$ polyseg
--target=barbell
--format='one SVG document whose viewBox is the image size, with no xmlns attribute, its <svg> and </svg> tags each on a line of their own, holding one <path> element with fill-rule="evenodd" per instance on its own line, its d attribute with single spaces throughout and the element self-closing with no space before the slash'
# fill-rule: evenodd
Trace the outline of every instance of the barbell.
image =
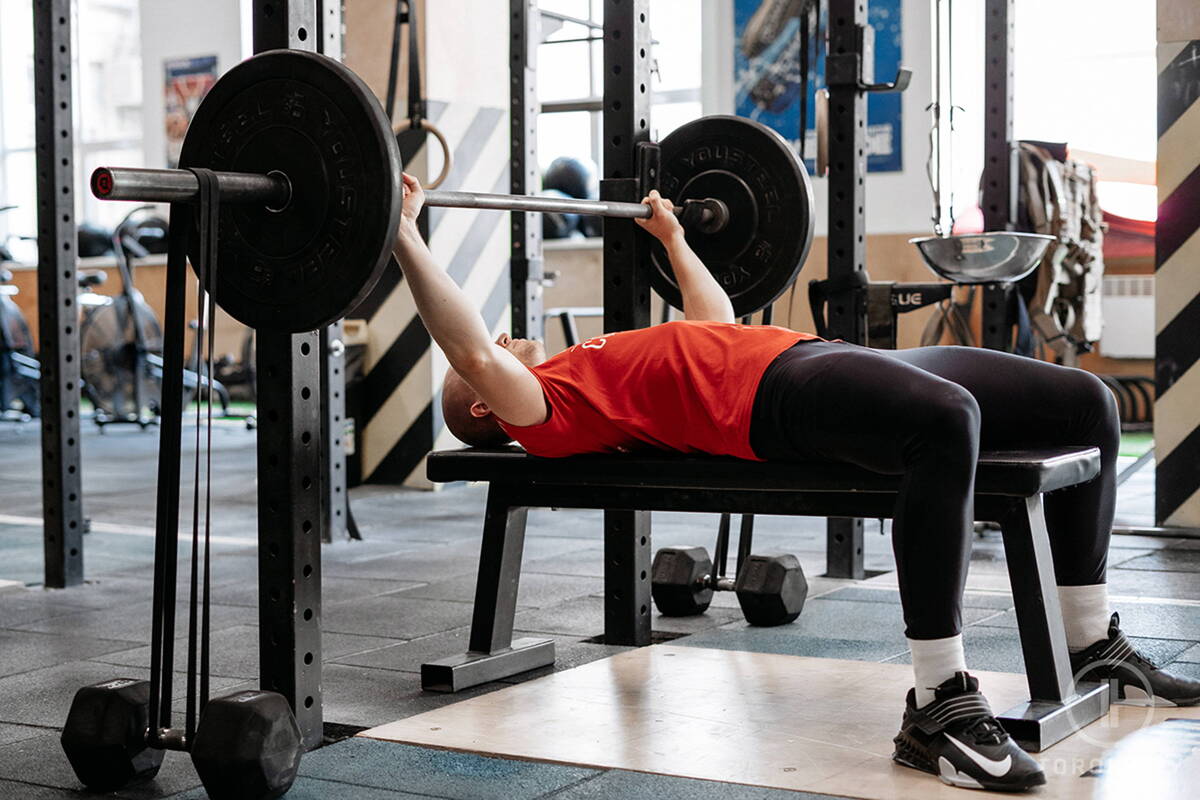
<svg viewBox="0 0 1200 800">
<path fill-rule="evenodd" d="M 446 190 L 425 190 L 425 206 L 517 211 L 584 214 L 616 218 L 649 219 L 653 213 L 649 205 L 642 203 L 597 201 L 569 198 L 483 193 Z M 100 199 L 151 202 L 187 202 L 195 200 L 199 193 L 199 182 L 195 174 L 188 170 L 100 167 L 93 172 L 91 183 L 93 194 Z M 285 210 L 292 198 L 291 181 L 282 173 L 276 171 L 266 174 L 216 172 L 223 201 L 247 204 L 258 203 L 273 211 Z M 695 207 L 699 216 L 694 226 L 709 233 L 719 232 L 728 224 L 729 212 L 724 202 L 715 198 L 689 200 L 674 209 L 675 216 L 690 217 L 690 208 Z"/>
<path fill-rule="evenodd" d="M 303 51 L 279 50 L 259 54 L 233 67 L 211 88 L 188 127 L 177 170 L 100 167 L 91 176 L 91 191 L 99 199 L 189 203 L 199 198 L 199 181 L 189 169 L 202 167 L 216 172 L 220 202 L 217 303 L 241 323 L 257 328 L 292 333 L 316 329 L 346 316 L 368 295 L 387 266 L 402 203 L 400 155 L 389 122 L 373 93 L 349 68 L 327 57 Z M 811 246 L 813 199 L 807 173 L 788 143 L 765 125 L 733 116 L 708 116 L 681 126 L 660 142 L 659 188 L 673 201 L 692 248 L 726 290 L 739 317 L 769 305 L 792 284 Z M 629 219 L 650 218 L 651 207 L 638 203 L 432 190 L 425 192 L 428 206 L 542 212 L 563 212 Z M 650 282 L 669 303 L 681 308 L 682 299 L 665 251 L 656 242 L 651 249 Z"/>
</svg>

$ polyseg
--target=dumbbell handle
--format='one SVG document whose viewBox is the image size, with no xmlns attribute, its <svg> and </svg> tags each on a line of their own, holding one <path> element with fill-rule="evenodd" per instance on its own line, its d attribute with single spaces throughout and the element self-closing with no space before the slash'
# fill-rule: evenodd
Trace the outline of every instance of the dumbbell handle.
<svg viewBox="0 0 1200 800">
<path fill-rule="evenodd" d="M 718 577 L 714 586 L 711 576 L 705 574 L 703 581 L 705 588 L 711 588 L 716 591 L 734 591 L 736 582 L 735 578 L 723 576 Z"/>
</svg>

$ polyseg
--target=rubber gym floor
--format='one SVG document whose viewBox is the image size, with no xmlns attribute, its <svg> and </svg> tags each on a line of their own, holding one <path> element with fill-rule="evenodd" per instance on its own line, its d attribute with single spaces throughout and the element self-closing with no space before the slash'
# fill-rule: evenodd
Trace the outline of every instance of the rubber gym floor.
<svg viewBox="0 0 1200 800">
<path fill-rule="evenodd" d="M 336 543 L 323 548 L 326 746 L 306 755 L 291 798 L 538 798 L 768 798 L 829 796 L 641 772 L 501 758 L 351 737 L 361 731 L 504 688 L 500 683 L 453 695 L 423 694 L 418 683 L 421 662 L 465 649 L 485 492 L 482 486 L 457 486 L 430 493 L 367 485 L 350 492 L 364 541 Z M 75 689 L 116 676 L 148 676 L 156 440 L 154 433 L 114 427 L 102 435 L 86 419 L 83 427 L 85 510 L 93 524 L 85 541 L 87 585 L 60 591 L 43 590 L 38 425 L 0 423 L 0 798 L 83 797 L 57 740 Z M 749 629 L 730 594 L 720 594 L 706 616 L 687 619 L 653 619 L 661 641 L 719 650 L 900 663 L 907 659 L 887 531 L 870 521 L 866 565 L 881 574 L 859 583 L 824 578 L 824 521 L 800 518 L 759 518 L 755 547 L 797 553 L 810 579 L 810 598 L 798 622 L 778 628 Z M 600 513 L 539 510 L 531 512 L 517 619 L 517 630 L 556 638 L 560 672 L 632 649 L 593 643 L 602 630 Z M 230 421 L 214 430 L 214 691 L 255 685 L 257 669 L 254 435 Z M 1113 540 L 1109 578 L 1115 607 L 1148 655 L 1182 673 L 1200 678 L 1200 541 L 1117 535 Z M 974 670 L 1023 671 L 1000 541 L 987 533 L 975 542 L 965 613 L 968 663 Z M 118 793 L 121 798 L 204 797 L 187 757 L 170 753 L 156 781 Z M 711 546 L 717 526 L 713 515 L 655 514 L 655 546 L 690 543 Z M 1121 488 L 1119 522 L 1149 525 L 1153 498 L 1152 470 L 1147 469 Z M 695 704 L 706 703 L 705 685 L 694 686 Z M 898 723 L 902 700 L 897 693 L 895 715 Z M 1131 454 L 1146 443 L 1130 441 Z"/>
</svg>

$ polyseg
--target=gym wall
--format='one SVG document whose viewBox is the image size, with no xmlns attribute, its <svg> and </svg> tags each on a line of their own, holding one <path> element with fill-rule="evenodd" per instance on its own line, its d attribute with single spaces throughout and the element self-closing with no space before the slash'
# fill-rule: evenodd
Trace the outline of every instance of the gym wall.
<svg viewBox="0 0 1200 800">
<path fill-rule="evenodd" d="M 395 0 L 356 0 L 344 4 L 343 20 L 345 29 L 343 46 L 345 63 L 361 77 L 383 102 L 385 98 L 393 33 L 392 19 L 396 6 Z M 403 112 L 407 91 L 408 40 L 406 35 L 401 41 L 400 59 L 395 102 L 398 113 Z M 425 46 L 424 0 L 416 0 L 418 14 L 422 22 L 418 32 L 418 41 L 423 53 Z M 427 85 L 427 78 L 423 71 L 423 83 Z"/>
<path fill-rule="evenodd" d="M 216 55 L 218 76 L 249 56 L 249 23 L 242 13 L 242 0 L 209 0 L 201 4 L 193 0 L 155 0 L 139 3 L 139 23 L 141 27 L 143 142 L 145 167 L 166 167 L 164 76 L 164 62 L 168 60 Z"/>
</svg>

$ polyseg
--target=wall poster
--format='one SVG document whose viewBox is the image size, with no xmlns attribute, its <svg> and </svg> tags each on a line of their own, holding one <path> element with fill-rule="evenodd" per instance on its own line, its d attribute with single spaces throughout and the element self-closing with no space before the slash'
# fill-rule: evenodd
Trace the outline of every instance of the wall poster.
<svg viewBox="0 0 1200 800">
<path fill-rule="evenodd" d="M 810 173 L 814 168 L 813 158 L 816 148 L 814 122 L 814 91 L 824 86 L 824 58 L 811 56 L 807 87 L 801 87 L 801 13 L 805 13 L 813 0 L 734 0 L 734 24 L 735 113 L 764 123 L 775 129 L 799 150 L 800 101 L 807 103 L 805 152 Z M 868 95 L 867 146 L 869 172 L 902 171 L 902 96 L 898 93 Z M 876 81 L 891 80 L 901 63 L 902 27 L 901 0 L 869 0 L 868 19 L 874 30 L 874 73 Z M 827 3 L 821 3 L 820 30 L 825 34 Z"/>
<path fill-rule="evenodd" d="M 166 60 L 164 64 L 165 80 L 165 119 L 167 164 L 169 168 L 177 168 L 183 140 L 192 117 L 204 97 L 217 79 L 217 56 L 211 55 L 198 57 Z"/>
</svg>

